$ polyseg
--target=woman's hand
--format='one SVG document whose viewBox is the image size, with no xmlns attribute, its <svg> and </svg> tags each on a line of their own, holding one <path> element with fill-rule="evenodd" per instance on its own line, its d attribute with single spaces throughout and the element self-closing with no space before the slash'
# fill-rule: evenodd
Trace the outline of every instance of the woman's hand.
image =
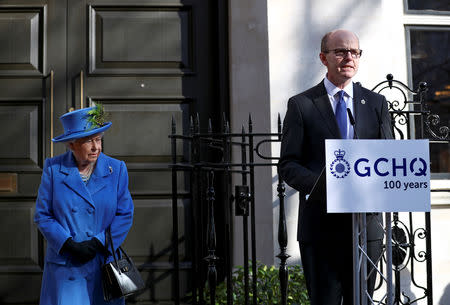
<svg viewBox="0 0 450 305">
<path fill-rule="evenodd" d="M 90 240 L 81 242 L 76 242 L 69 238 L 64 244 L 61 250 L 61 252 L 69 253 L 74 259 L 81 263 L 85 263 L 91 260 L 95 257 L 97 253 L 102 253 L 103 255 L 105 250 L 101 242 L 94 238 Z"/>
</svg>

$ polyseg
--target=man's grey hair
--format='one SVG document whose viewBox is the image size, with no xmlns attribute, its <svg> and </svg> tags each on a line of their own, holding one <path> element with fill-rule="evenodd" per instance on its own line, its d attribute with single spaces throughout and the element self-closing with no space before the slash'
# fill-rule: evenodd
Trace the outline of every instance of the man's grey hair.
<svg viewBox="0 0 450 305">
<path fill-rule="evenodd" d="M 327 50 L 327 45 L 329 38 L 334 31 L 333 31 L 326 33 L 323 37 L 321 41 L 321 52 L 326 52 Z"/>
</svg>

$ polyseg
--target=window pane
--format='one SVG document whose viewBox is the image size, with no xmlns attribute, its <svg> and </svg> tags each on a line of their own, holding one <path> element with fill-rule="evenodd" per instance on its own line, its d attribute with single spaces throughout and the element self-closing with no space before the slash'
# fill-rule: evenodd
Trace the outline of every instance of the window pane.
<svg viewBox="0 0 450 305">
<path fill-rule="evenodd" d="M 439 127 L 444 126 L 450 126 L 450 58 L 449 54 L 450 46 L 450 28 L 430 29 L 416 29 L 412 28 L 410 31 L 411 53 L 411 59 L 413 88 L 417 89 L 420 82 L 426 82 L 429 88 L 426 98 L 426 104 L 431 112 L 440 116 L 440 123 L 433 128 L 433 131 L 439 135 Z M 430 148 L 431 168 L 432 173 L 450 173 L 450 145 L 446 143 L 444 144 L 432 144 Z M 420 120 L 416 119 L 416 137 L 420 138 L 421 132 L 421 128 Z M 425 127 L 423 131 L 425 138 L 433 139 L 430 132 Z"/>
<path fill-rule="evenodd" d="M 408 0 L 408 9 L 411 10 L 427 10 L 446 11 L 450 11 L 450 1 L 448 0 Z"/>
</svg>

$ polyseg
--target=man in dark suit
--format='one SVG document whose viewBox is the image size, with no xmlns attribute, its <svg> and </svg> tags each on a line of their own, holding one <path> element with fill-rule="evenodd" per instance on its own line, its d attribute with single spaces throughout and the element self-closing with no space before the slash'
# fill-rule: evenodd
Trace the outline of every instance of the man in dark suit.
<svg viewBox="0 0 450 305">
<path fill-rule="evenodd" d="M 306 91 L 290 98 L 284 122 L 279 169 L 280 174 L 287 184 L 299 191 L 300 201 L 297 238 L 299 242 L 302 263 L 305 274 L 311 305 L 343 305 L 353 304 L 353 292 L 352 219 L 351 214 L 327 214 L 325 200 L 306 200 L 325 165 L 325 139 L 355 138 L 366 139 L 392 138 L 386 99 L 382 96 L 371 91 L 352 81 L 353 77 L 357 72 L 362 51 L 359 45 L 359 39 L 354 33 L 344 30 L 336 30 L 324 35 L 321 45 L 320 60 L 327 68 L 327 74 L 322 82 Z M 368 254 L 375 262 L 381 254 L 383 233 L 380 224 L 381 214 L 367 214 Z M 353 114 L 356 123 L 353 127 L 347 114 L 347 107 Z M 375 275 L 368 282 L 369 291 L 373 291 Z"/>
</svg>

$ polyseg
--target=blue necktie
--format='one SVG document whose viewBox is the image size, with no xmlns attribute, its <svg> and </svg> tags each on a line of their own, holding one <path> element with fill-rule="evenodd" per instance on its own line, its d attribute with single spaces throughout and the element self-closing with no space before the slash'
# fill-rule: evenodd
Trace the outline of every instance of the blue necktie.
<svg viewBox="0 0 450 305">
<path fill-rule="evenodd" d="M 335 114 L 337 122 L 341 135 L 342 140 L 347 138 L 347 121 L 346 104 L 344 98 L 345 92 L 342 90 L 338 92 L 339 97 L 339 101 L 338 101 Z"/>
</svg>

